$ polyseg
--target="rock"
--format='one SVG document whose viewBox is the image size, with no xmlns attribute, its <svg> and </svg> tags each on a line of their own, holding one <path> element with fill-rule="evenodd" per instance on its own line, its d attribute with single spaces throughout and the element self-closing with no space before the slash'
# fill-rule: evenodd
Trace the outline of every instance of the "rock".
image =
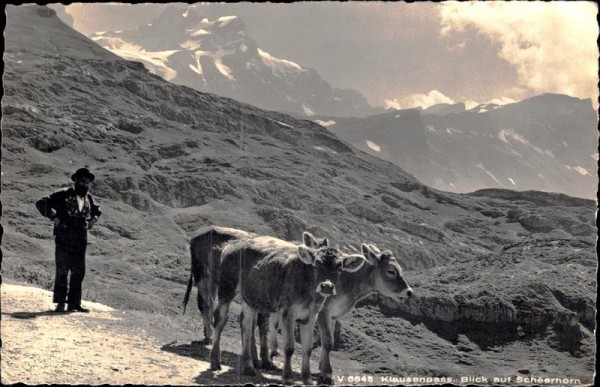
<svg viewBox="0 0 600 387">
<path fill-rule="evenodd" d="M 463 334 L 459 334 L 457 340 L 457 342 L 456 347 L 458 351 L 463 352 L 471 352 L 479 350 L 479 347 L 473 343 Z"/>
<path fill-rule="evenodd" d="M 409 234 L 426 239 L 430 241 L 440 243 L 444 241 L 444 235 L 441 231 L 436 228 L 429 225 L 423 223 L 417 224 L 412 222 L 399 219 L 392 217 L 390 220 L 390 222 L 397 226 L 403 231 Z"/>
<path fill-rule="evenodd" d="M 397 209 L 402 207 L 402 205 L 400 201 L 396 199 L 389 195 L 382 195 L 381 200 L 389 206 Z"/>
<path fill-rule="evenodd" d="M 414 182 L 410 181 L 404 181 L 400 182 L 394 182 L 390 183 L 392 186 L 403 192 L 411 192 L 416 190 L 420 190 L 421 188 L 419 185 Z"/>
<path fill-rule="evenodd" d="M 12 115 L 16 113 L 23 113 L 30 116 L 34 115 L 36 112 L 32 109 L 26 106 L 18 104 L 12 105 L 7 105 L 3 104 L 2 109 L 2 113 L 7 116 Z"/>
<path fill-rule="evenodd" d="M 170 104 L 165 103 L 161 103 L 158 109 L 158 112 L 160 115 L 168 120 L 173 121 L 180 123 L 187 124 L 193 124 L 194 120 L 191 116 L 186 110 L 178 108 Z"/>
<path fill-rule="evenodd" d="M 482 215 L 493 218 L 497 218 L 503 216 L 504 214 L 502 211 L 494 209 L 488 209 L 480 211 Z"/>
<path fill-rule="evenodd" d="M 385 219 L 385 215 L 381 211 L 377 211 L 367 204 L 360 203 L 356 203 L 347 207 L 348 212 L 355 216 L 365 219 L 373 223 L 381 223 Z"/>
<path fill-rule="evenodd" d="M 592 226 L 586 223 L 576 223 L 569 228 L 569 231 L 572 235 L 577 236 L 588 236 L 595 232 L 595 228 Z"/>
<path fill-rule="evenodd" d="M 63 139 L 59 137 L 54 137 L 50 138 L 46 137 L 31 137 L 28 142 L 31 146 L 40 151 L 46 153 L 51 153 L 59 150 L 65 146 L 69 143 L 66 139 Z"/>
<path fill-rule="evenodd" d="M 38 15 L 45 18 L 56 17 L 56 11 L 50 8 L 46 7 L 41 7 L 36 10 Z"/>
<path fill-rule="evenodd" d="M 516 221 L 520 223 L 523 228 L 530 232 L 538 233 L 547 233 L 555 229 L 556 227 L 555 223 L 552 221 L 539 214 L 533 213 L 527 210 L 515 209 L 508 211 L 507 216 L 509 221 Z"/>
<path fill-rule="evenodd" d="M 185 144 L 168 144 L 170 145 L 165 145 L 157 147 L 156 152 L 161 158 L 165 159 L 174 158 L 182 156 L 189 154 L 185 148 Z"/>
<path fill-rule="evenodd" d="M 144 130 L 142 126 L 141 126 L 137 123 L 124 119 L 120 119 L 117 124 L 117 128 L 124 131 L 135 134 L 139 134 L 143 132 Z"/>
<path fill-rule="evenodd" d="M 521 225 L 526 229 L 531 232 L 538 232 L 547 233 L 553 230 L 555 227 L 554 223 L 548 219 L 542 216 L 535 214 L 525 214 L 520 216 L 518 220 Z"/>
</svg>

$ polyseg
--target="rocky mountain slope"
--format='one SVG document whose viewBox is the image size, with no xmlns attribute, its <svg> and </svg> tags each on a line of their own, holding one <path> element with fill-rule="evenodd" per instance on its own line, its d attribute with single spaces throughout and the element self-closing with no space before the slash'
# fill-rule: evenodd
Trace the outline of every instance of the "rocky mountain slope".
<svg viewBox="0 0 600 387">
<path fill-rule="evenodd" d="M 323 123 L 341 138 L 364 151 L 392 162 L 416 176 L 421 181 L 434 188 L 456 192 L 468 192 L 487 187 L 558 192 L 591 199 L 596 197 L 598 152 L 597 115 L 590 101 L 557 94 L 545 94 L 507 105 L 480 105 L 467 111 L 462 104 L 433 106 L 423 111 L 416 110 L 392 111 L 364 118 L 310 117 Z"/>
<path fill-rule="evenodd" d="M 204 92 L 209 92 L 247 102 L 265 109 L 300 113 L 309 115 L 318 114 L 331 114 L 343 116 L 363 116 L 377 112 L 360 93 L 354 90 L 333 88 L 312 69 L 303 67 L 291 61 L 274 57 L 259 48 L 248 34 L 242 20 L 235 16 L 227 16 L 211 21 L 201 15 L 192 7 L 181 5 L 170 5 L 152 23 L 133 31 L 100 32 L 90 37 L 95 42 L 125 59 L 140 61 L 152 72 L 174 83 L 191 87 Z"/>
<path fill-rule="evenodd" d="M 3 111 L 2 178 L 4 276 L 51 287 L 54 268 L 50 222 L 39 215 L 33 205 L 37 198 L 70 183 L 69 176 L 77 168 L 87 164 L 97 176 L 92 190 L 103 210 L 103 217 L 91 232 L 84 297 L 116 307 L 179 314 L 189 270 L 188 238 L 200 227 L 215 224 L 296 240 L 305 229 L 349 251 L 365 241 L 393 251 L 407 271 L 406 278 L 416 292 L 410 302 L 398 306 L 378 296 L 367 300 L 342 324 L 335 358 L 361 362 L 364 372 L 440 375 L 470 374 L 500 366 L 506 374 L 517 374 L 525 360 L 536 375 L 556 376 L 561 369 L 571 370 L 569 376 L 589 380 L 592 374 L 596 273 L 594 201 L 541 192 L 522 193 L 494 189 L 463 195 L 430 189 L 395 165 L 352 148 L 320 125 L 166 82 L 137 63 L 124 61 L 102 50 L 61 23 L 47 7 L 7 7 L 7 15 Z M 229 329 L 235 332 L 235 307 Z M 422 350 L 417 357 L 413 350 L 417 345 Z M 529 345 L 543 350 L 530 352 Z"/>
</svg>

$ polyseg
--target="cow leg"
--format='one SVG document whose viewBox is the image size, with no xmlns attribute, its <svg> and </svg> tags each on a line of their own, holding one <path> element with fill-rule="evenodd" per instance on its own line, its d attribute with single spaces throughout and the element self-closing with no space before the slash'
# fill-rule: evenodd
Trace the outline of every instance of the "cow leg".
<svg viewBox="0 0 600 387">
<path fill-rule="evenodd" d="M 333 385 L 332 369 L 330 359 L 330 353 L 333 347 L 334 339 L 334 320 L 322 311 L 318 316 L 318 320 L 321 342 L 320 365 L 320 384 Z"/>
<path fill-rule="evenodd" d="M 291 359 L 294 352 L 295 341 L 294 334 L 294 330 L 295 314 L 290 309 L 284 310 L 281 317 L 282 331 L 284 343 L 285 356 L 283 372 L 282 376 L 284 384 L 290 385 L 293 384 L 294 379 L 291 364 Z"/>
<path fill-rule="evenodd" d="M 252 326 L 251 337 L 251 351 L 253 367 L 256 368 L 254 369 L 259 368 L 259 363 L 257 351 L 256 346 L 256 338 L 255 334 L 256 330 L 258 313 L 255 313 L 253 322 Z"/>
<path fill-rule="evenodd" d="M 198 283 L 196 284 L 197 292 L 197 303 L 198 309 L 200 313 L 203 317 L 204 327 L 203 325 L 204 337 L 205 335 L 204 340 L 206 340 L 206 322 L 204 319 L 204 313 L 205 309 L 203 299 L 200 288 L 200 284 Z"/>
<path fill-rule="evenodd" d="M 255 376 L 256 374 L 252 359 L 251 347 L 253 344 L 252 338 L 253 332 L 253 327 L 255 319 L 255 312 L 248 304 L 244 302 L 242 307 L 242 311 L 240 315 L 240 318 L 242 349 L 241 361 L 243 369 L 243 374 L 246 375 Z"/>
<path fill-rule="evenodd" d="M 277 337 L 278 329 L 279 325 L 280 317 L 279 313 L 272 313 L 269 318 L 269 337 L 271 353 L 270 354 L 271 358 L 279 355 Z"/>
<path fill-rule="evenodd" d="M 221 335 L 224 328 L 226 324 L 230 302 L 222 303 L 220 300 L 218 304 L 214 314 L 214 341 L 213 346 L 211 352 L 211 370 L 221 370 L 221 362 L 220 339 Z"/>
<path fill-rule="evenodd" d="M 204 338 L 205 344 L 212 344 L 212 326 L 214 306 L 214 300 L 210 286 L 210 278 L 205 277 L 200 280 L 198 287 L 198 299 L 200 305 L 201 299 L 203 302 L 203 307 L 201 311 L 202 313 L 204 328 Z"/>
<path fill-rule="evenodd" d="M 316 316 L 309 316 L 308 321 L 304 324 L 300 324 L 300 331 L 302 351 L 303 356 L 302 361 L 302 366 L 301 370 L 302 380 L 304 385 L 311 385 L 312 383 L 311 379 L 310 364 L 310 357 L 312 353 L 313 337 L 313 333 Z"/>
<path fill-rule="evenodd" d="M 265 313 L 259 313 L 258 318 L 258 324 L 260 340 L 260 348 L 261 368 L 266 369 L 274 369 L 269 353 L 268 341 L 269 329 L 269 315 Z"/>
</svg>

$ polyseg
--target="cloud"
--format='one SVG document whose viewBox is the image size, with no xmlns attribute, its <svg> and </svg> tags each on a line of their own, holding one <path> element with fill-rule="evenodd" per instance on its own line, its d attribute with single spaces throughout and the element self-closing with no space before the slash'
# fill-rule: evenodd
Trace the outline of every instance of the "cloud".
<svg viewBox="0 0 600 387">
<path fill-rule="evenodd" d="M 518 102 L 516 100 L 508 97 L 501 97 L 478 102 L 472 99 L 458 99 L 456 100 L 444 94 L 437 90 L 432 90 L 427 94 L 412 94 L 404 97 L 391 99 L 385 99 L 385 107 L 398 110 L 420 107 L 426 109 L 431 106 L 444 103 L 449 104 L 455 104 L 460 102 L 464 103 L 467 110 L 471 109 L 479 105 L 486 104 L 504 105 Z"/>
<path fill-rule="evenodd" d="M 460 102 L 464 103 L 467 110 L 471 109 L 479 105 L 486 104 L 506 105 L 517 102 L 516 100 L 508 97 L 502 97 L 478 102 L 472 99 L 458 99 L 456 100 L 444 94 L 437 90 L 432 90 L 426 94 L 413 94 L 403 97 L 391 99 L 385 99 L 385 107 L 397 110 L 415 108 L 419 107 L 426 109 L 431 106 L 444 103 L 449 104 L 455 104 Z"/>
<path fill-rule="evenodd" d="M 596 101 L 598 93 L 598 50 L 596 42 L 598 35 L 598 26 L 596 21 L 597 7 L 593 2 L 502 2 L 470 3 L 446 2 L 441 5 L 441 36 L 459 35 L 473 29 L 487 36 L 499 46 L 498 56 L 515 66 L 521 85 L 536 93 L 547 92 L 563 93 L 584 98 L 591 98 Z"/>
<path fill-rule="evenodd" d="M 466 45 L 466 42 L 464 41 L 447 47 L 448 51 L 453 52 L 459 51 L 464 49 Z"/>
<path fill-rule="evenodd" d="M 387 99 L 385 101 L 386 108 L 401 109 L 406 109 L 418 107 L 425 109 L 436 104 L 446 103 L 451 104 L 457 103 L 453 99 L 443 94 L 437 90 L 432 90 L 427 94 L 414 94 L 399 98 Z"/>
<path fill-rule="evenodd" d="M 485 102 L 485 103 L 490 104 L 504 105 L 509 104 L 516 103 L 517 101 L 511 98 L 507 97 L 502 97 L 498 98 L 495 98 L 491 100 Z"/>
</svg>

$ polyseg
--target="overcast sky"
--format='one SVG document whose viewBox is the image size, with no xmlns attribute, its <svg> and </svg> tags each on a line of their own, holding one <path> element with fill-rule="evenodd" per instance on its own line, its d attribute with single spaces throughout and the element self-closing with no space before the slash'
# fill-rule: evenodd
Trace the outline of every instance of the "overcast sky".
<svg viewBox="0 0 600 387">
<path fill-rule="evenodd" d="M 226 4 L 195 4 L 196 10 L 210 19 L 228 15 L 239 15 L 245 23 L 249 35 L 261 49 L 271 54 L 317 70 L 321 77 L 335 87 L 356 89 L 365 95 L 372 105 L 403 108 L 436 103 L 462 101 L 470 104 L 494 101 L 512 101 L 547 92 L 562 93 L 582 98 L 597 98 L 598 68 L 596 5 L 591 2 L 503 2 L 469 3 L 336 2 L 320 3 L 302 2 L 287 4 L 234 3 Z M 161 4 L 136 5 L 113 3 L 75 4 L 66 7 L 67 13 L 72 16 L 74 28 L 87 35 L 100 31 L 128 30 L 151 22 L 166 6 Z"/>
</svg>

